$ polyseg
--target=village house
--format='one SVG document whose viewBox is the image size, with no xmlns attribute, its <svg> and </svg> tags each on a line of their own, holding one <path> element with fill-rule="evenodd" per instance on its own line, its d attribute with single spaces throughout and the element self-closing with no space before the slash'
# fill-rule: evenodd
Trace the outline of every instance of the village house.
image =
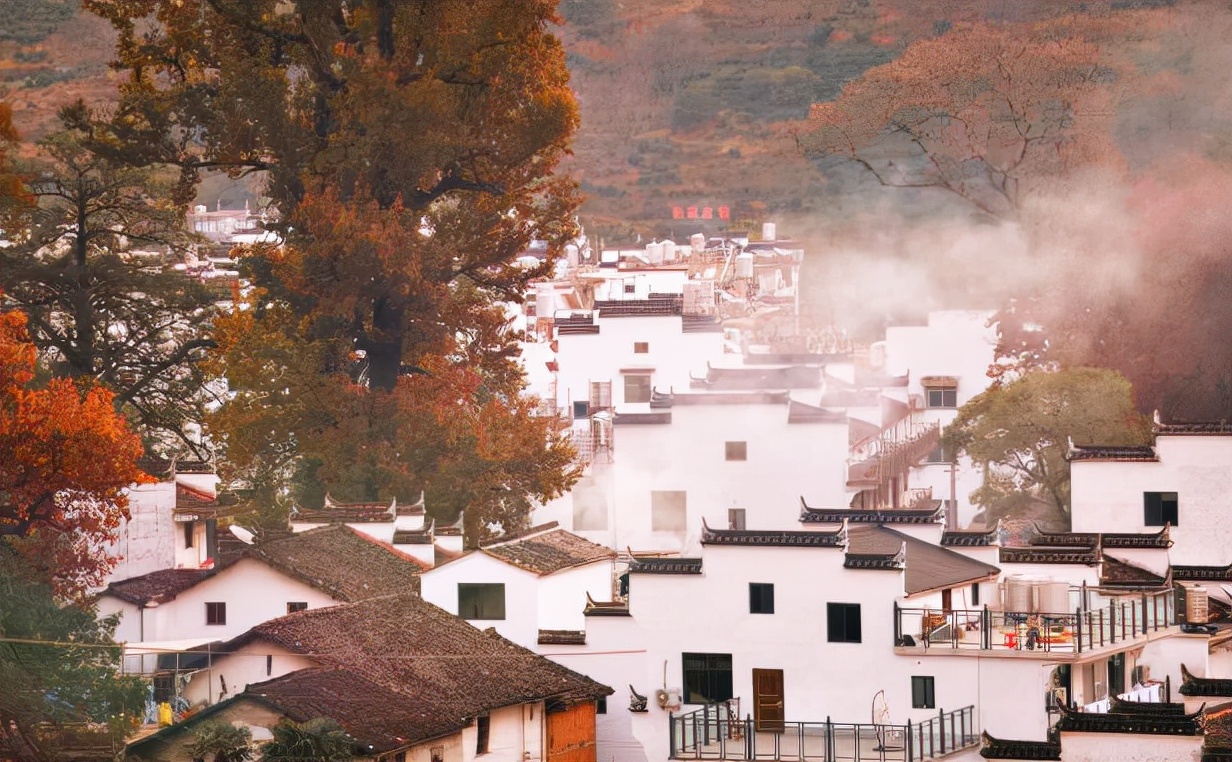
<svg viewBox="0 0 1232 762">
<path fill-rule="evenodd" d="M 188 720 L 130 745 L 126 756 L 153 762 L 186 760 L 192 730 L 212 718 L 252 727 L 255 739 L 267 738 L 276 721 L 332 717 L 364 745 L 362 757 L 449 762 L 466 762 L 477 757 L 512 762 L 553 759 L 596 762 L 594 712 L 611 689 L 514 644 L 492 631 L 481 631 L 415 595 L 403 593 L 327 608 L 297 612 L 260 624 L 223 645 L 189 683 L 189 697 L 209 706 Z M 210 687 L 231 685 L 228 695 L 211 697 Z"/>
<path fill-rule="evenodd" d="M 98 596 L 99 616 L 121 615 L 115 638 L 126 645 L 125 671 L 160 675 L 159 700 L 170 690 L 171 675 L 188 670 L 203 659 L 200 651 L 212 643 L 229 640 L 258 624 L 294 611 L 324 607 L 418 588 L 418 576 L 423 567 L 408 556 L 344 526 L 338 525 L 270 539 L 246 548 L 235 561 L 210 569 L 165 569 L 112 584 Z"/>
<path fill-rule="evenodd" d="M 428 520 L 422 493 L 419 500 L 410 504 L 400 504 L 395 498 L 386 503 L 361 502 L 353 503 L 339 502 L 326 494 L 322 508 L 314 509 L 299 507 L 292 509 L 289 519 L 291 531 L 298 533 L 333 524 L 343 524 L 358 532 L 390 545 L 397 550 L 410 556 L 426 568 L 459 556 L 463 549 L 462 514 L 451 524 L 438 526 L 435 520 Z"/>
<path fill-rule="evenodd" d="M 616 553 L 609 547 L 598 545 L 549 523 L 514 537 L 503 537 L 442 566 L 421 574 L 422 598 L 480 627 L 490 627 L 519 645 L 535 650 L 537 646 L 582 640 L 585 635 L 584 609 L 587 599 L 610 600 L 614 592 Z"/>
</svg>

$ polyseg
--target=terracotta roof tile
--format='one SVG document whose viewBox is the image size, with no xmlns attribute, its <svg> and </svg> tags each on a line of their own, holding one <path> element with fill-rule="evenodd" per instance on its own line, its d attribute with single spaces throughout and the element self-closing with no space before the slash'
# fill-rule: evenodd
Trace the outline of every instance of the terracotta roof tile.
<svg viewBox="0 0 1232 762">
<path fill-rule="evenodd" d="M 244 555 L 262 562 L 321 590 L 338 600 L 348 602 L 419 589 L 419 574 L 424 568 L 410 556 L 344 525 L 332 525 L 269 540 L 250 547 Z"/>
<path fill-rule="evenodd" d="M 615 554 L 611 549 L 594 543 L 562 529 L 552 529 L 544 533 L 487 546 L 482 548 L 483 552 L 519 568 L 541 575 L 545 575 L 602 560 L 614 558 Z"/>
<path fill-rule="evenodd" d="M 491 629 L 483 631 L 410 593 L 337 606 L 299 612 L 260 624 L 228 645 L 233 648 L 253 640 L 261 640 L 312 658 L 324 667 L 344 668 L 389 689 L 431 697 L 434 712 L 440 716 L 475 717 L 494 709 L 530 701 L 554 699 L 567 702 L 593 699 L 610 694 L 612 689 L 506 640 Z"/>
</svg>

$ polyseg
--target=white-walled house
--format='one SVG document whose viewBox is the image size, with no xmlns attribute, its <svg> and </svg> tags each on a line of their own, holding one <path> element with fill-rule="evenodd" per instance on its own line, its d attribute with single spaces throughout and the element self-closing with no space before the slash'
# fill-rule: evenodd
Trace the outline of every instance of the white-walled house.
<svg viewBox="0 0 1232 762">
<path fill-rule="evenodd" d="M 1232 489 L 1232 426 L 1221 424 L 1155 424 L 1155 444 L 1142 447 L 1115 447 L 1081 446 L 1070 449 L 1072 519 L 1074 532 L 1152 533 L 1166 526 L 1174 543 L 1170 559 L 1173 565 L 1209 567 L 1225 567 L 1232 564 L 1232 517 L 1226 506 L 1227 496 Z"/>
<path fill-rule="evenodd" d="M 418 588 L 418 576 L 423 567 L 394 549 L 339 525 L 273 539 L 250 547 L 236 561 L 216 569 L 168 569 L 114 583 L 101 593 L 97 601 L 99 616 L 119 614 L 121 618 L 114 637 L 128 646 L 128 653 L 148 653 L 160 643 L 173 651 L 231 639 L 260 623 L 298 610 L 318 608 Z M 168 669 L 167 660 L 147 655 L 126 657 L 126 671 L 151 672 Z"/>
<path fill-rule="evenodd" d="M 435 520 L 428 520 L 423 493 L 415 503 L 399 503 L 395 498 L 388 502 L 367 502 L 347 503 L 338 501 L 326 494 L 322 508 L 314 509 L 299 507 L 292 510 L 289 519 L 291 531 L 298 533 L 333 524 L 344 524 L 356 531 L 392 546 L 397 550 L 409 555 L 426 568 L 458 555 L 463 549 L 462 515 L 451 524 L 438 526 Z"/>
<path fill-rule="evenodd" d="M 615 551 L 551 525 L 530 530 L 521 536 L 497 540 L 420 575 L 422 598 L 480 627 L 493 627 L 498 633 L 521 646 L 535 650 L 542 643 L 552 644 L 585 637 L 585 610 L 588 599 L 609 600 L 613 593 Z"/>
<path fill-rule="evenodd" d="M 218 720 L 251 728 L 255 742 L 270 738 L 270 729 L 283 718 L 301 722 L 318 717 L 334 718 L 356 741 L 357 758 L 427 762 L 523 762 L 566 758 L 580 762 L 596 762 L 594 720 L 596 704 L 612 690 L 522 648 L 491 632 L 481 631 L 410 593 L 323 609 L 297 612 L 260 625 L 224 646 L 223 652 L 195 676 L 188 689 L 199 692 L 209 674 L 213 684 L 228 684 L 232 693 L 219 699 L 205 698 L 206 707 L 185 722 L 165 728 L 128 746 L 126 757 L 151 762 L 187 762 L 192 758 L 185 748 L 199 723 Z"/>
</svg>

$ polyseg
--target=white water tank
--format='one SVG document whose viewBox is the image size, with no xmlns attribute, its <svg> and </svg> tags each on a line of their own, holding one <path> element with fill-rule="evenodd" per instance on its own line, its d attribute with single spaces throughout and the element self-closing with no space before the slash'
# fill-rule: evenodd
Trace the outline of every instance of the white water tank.
<svg viewBox="0 0 1232 762">
<path fill-rule="evenodd" d="M 762 241 L 777 241 L 776 230 L 776 224 L 772 222 L 767 222 L 762 224 Z"/>
<path fill-rule="evenodd" d="M 1003 590 L 1003 602 L 1004 610 L 1010 612 L 1030 612 L 1035 610 L 1034 599 L 1035 586 L 1032 580 L 1021 575 L 1013 575 L 1005 579 Z"/>
<path fill-rule="evenodd" d="M 665 248 L 664 244 L 656 242 L 652 242 L 646 246 L 646 251 L 647 261 L 653 265 L 658 265 L 663 264 Z"/>
<path fill-rule="evenodd" d="M 1036 591 L 1039 612 L 1051 614 L 1062 614 L 1070 612 L 1069 603 L 1069 584 L 1064 581 L 1047 580 L 1038 583 Z"/>
<path fill-rule="evenodd" d="M 690 238 L 690 244 L 692 252 L 699 254 L 704 252 L 706 244 L 706 236 L 702 233 L 695 233 Z"/>
<path fill-rule="evenodd" d="M 737 256 L 735 262 L 735 272 L 737 278 L 750 279 L 754 277 L 754 258 L 752 253 L 748 252 L 743 252 Z"/>
<path fill-rule="evenodd" d="M 1209 618 L 1209 593 L 1201 584 L 1186 589 L 1186 602 L 1185 621 L 1192 624 L 1206 624 Z"/>
</svg>

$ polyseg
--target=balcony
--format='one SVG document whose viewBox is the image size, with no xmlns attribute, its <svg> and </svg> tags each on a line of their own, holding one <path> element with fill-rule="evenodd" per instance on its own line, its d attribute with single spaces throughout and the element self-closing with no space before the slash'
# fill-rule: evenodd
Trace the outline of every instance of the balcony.
<svg viewBox="0 0 1232 762">
<path fill-rule="evenodd" d="M 777 729 L 758 729 L 752 717 L 738 718 L 738 700 L 708 705 L 687 713 L 669 717 L 670 759 L 759 760 L 786 760 L 822 762 L 906 762 L 932 759 L 977 746 L 980 740 L 974 725 L 974 706 L 951 712 L 940 711 L 937 716 L 921 723 L 887 724 L 822 722 L 785 722 Z"/>
<path fill-rule="evenodd" d="M 894 607 L 896 648 L 908 653 L 934 650 L 946 654 L 972 651 L 1051 654 L 1080 654 L 1147 637 L 1177 624 L 1174 595 L 1171 589 L 1153 592 L 1107 598 L 1091 608 L 1077 608 L 1073 614 L 1044 614 L 1036 612 L 993 611 L 989 609 L 940 611 L 932 609 Z"/>
</svg>

